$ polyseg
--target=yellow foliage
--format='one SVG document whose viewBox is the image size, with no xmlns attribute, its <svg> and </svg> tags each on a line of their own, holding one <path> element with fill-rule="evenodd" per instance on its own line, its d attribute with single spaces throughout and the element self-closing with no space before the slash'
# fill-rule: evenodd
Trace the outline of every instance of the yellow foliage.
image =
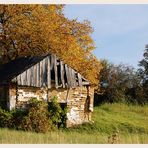
<svg viewBox="0 0 148 148">
<path fill-rule="evenodd" d="M 0 39 L 1 51 L 0 53 L 2 57 L 7 60 L 17 58 L 18 56 L 47 54 L 49 52 L 55 54 L 59 57 L 66 63 L 79 72 L 86 78 L 94 84 L 98 84 L 98 75 L 101 69 L 101 65 L 99 61 L 93 56 L 91 52 L 95 49 L 94 42 L 90 36 L 93 31 L 92 27 L 90 26 L 90 22 L 86 20 L 82 22 L 78 22 L 76 19 L 70 20 L 64 16 L 63 11 L 65 5 L 0 5 Z"/>
</svg>

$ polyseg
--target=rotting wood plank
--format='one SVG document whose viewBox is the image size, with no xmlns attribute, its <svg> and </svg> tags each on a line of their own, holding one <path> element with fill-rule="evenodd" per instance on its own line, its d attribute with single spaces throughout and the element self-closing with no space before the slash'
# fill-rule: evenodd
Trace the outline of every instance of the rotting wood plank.
<svg viewBox="0 0 148 148">
<path fill-rule="evenodd" d="M 29 69 L 30 73 L 30 86 L 33 86 L 33 76 L 34 78 L 33 73 L 33 67 L 32 67 Z"/>
<path fill-rule="evenodd" d="M 78 82 L 80 87 L 82 87 L 82 78 L 80 74 L 78 72 Z"/>
<path fill-rule="evenodd" d="M 51 88 L 51 69 L 50 66 L 51 68 L 50 63 L 50 58 L 52 57 L 49 57 L 51 56 L 47 57 L 47 85 L 48 89 Z"/>
<path fill-rule="evenodd" d="M 58 88 L 58 78 L 57 65 L 57 60 L 55 55 L 53 55 L 54 59 L 54 66 L 55 78 L 55 88 Z"/>
<path fill-rule="evenodd" d="M 75 72 L 72 68 L 72 72 L 73 84 L 74 89 L 77 85 L 76 82 Z"/>
<path fill-rule="evenodd" d="M 19 86 L 20 84 L 20 76 L 19 74 L 16 78 L 16 81 Z"/>
<path fill-rule="evenodd" d="M 71 67 L 68 67 L 69 71 L 69 77 L 70 85 L 73 89 L 73 80 L 72 75 L 72 71 Z"/>
<path fill-rule="evenodd" d="M 42 86 L 46 86 L 45 73 L 45 59 L 43 59 L 42 62 L 42 73 L 43 71 L 42 78 Z"/>
<path fill-rule="evenodd" d="M 24 85 L 28 84 L 26 80 L 26 72 L 24 72 L 21 74 L 22 82 L 23 82 L 22 85 Z"/>
<path fill-rule="evenodd" d="M 44 69 L 45 67 L 44 72 L 44 83 L 47 88 L 47 56 L 45 59 Z"/>
<path fill-rule="evenodd" d="M 71 74 L 71 69 L 68 65 L 69 77 L 70 88 L 71 87 L 73 87 Z"/>
<path fill-rule="evenodd" d="M 50 58 L 51 62 L 50 66 L 51 70 L 52 70 L 54 66 L 55 59 L 55 55 L 51 55 L 51 60 Z"/>
<path fill-rule="evenodd" d="M 32 67 L 33 71 L 33 78 L 32 83 L 33 81 L 33 86 L 35 86 L 35 73 L 36 75 L 35 70 L 35 66 Z"/>
<path fill-rule="evenodd" d="M 39 80 L 40 76 L 39 78 L 40 73 L 39 69 L 40 71 L 39 67 L 39 63 L 37 63 L 36 67 L 37 65 L 37 71 L 36 75 L 37 83 L 36 83 L 38 88 L 39 86 L 40 88 L 40 78 Z"/>
<path fill-rule="evenodd" d="M 43 74 L 42 67 L 42 61 L 40 61 L 39 70 L 40 68 L 40 77 L 39 75 L 40 83 L 40 87 L 42 87 L 42 72 Z"/>
<path fill-rule="evenodd" d="M 34 68 L 34 86 L 37 87 L 37 79 L 36 81 L 37 77 L 37 65 L 35 63 Z"/>
<path fill-rule="evenodd" d="M 28 85 L 30 86 L 31 85 L 31 81 L 29 80 L 31 80 L 30 76 L 31 78 L 31 73 L 30 69 L 27 70 L 28 78 Z"/>
<path fill-rule="evenodd" d="M 65 64 L 65 68 L 67 80 L 68 89 L 69 88 L 73 87 L 71 85 L 71 80 L 69 66 L 68 68 L 67 64 Z"/>
<path fill-rule="evenodd" d="M 62 84 L 63 88 L 65 88 L 65 84 L 64 75 L 64 68 L 63 63 L 64 62 L 60 61 L 60 72 Z"/>
</svg>

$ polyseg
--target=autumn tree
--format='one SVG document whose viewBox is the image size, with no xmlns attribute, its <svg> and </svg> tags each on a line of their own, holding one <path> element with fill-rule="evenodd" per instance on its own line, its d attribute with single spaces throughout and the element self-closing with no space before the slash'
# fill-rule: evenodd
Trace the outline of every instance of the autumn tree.
<svg viewBox="0 0 148 148">
<path fill-rule="evenodd" d="M 78 22 L 76 19 L 70 20 L 64 16 L 63 10 L 65 5 L 0 5 L 0 47 L 1 49 L 0 54 L 2 62 L 11 60 L 21 56 L 32 55 L 37 55 L 46 54 L 50 52 L 55 54 L 72 67 L 83 75 L 94 84 L 98 83 L 97 77 L 101 68 L 101 64 L 95 57 L 92 52 L 95 48 L 94 42 L 91 37 L 91 34 L 93 31 L 89 21 Z"/>
</svg>

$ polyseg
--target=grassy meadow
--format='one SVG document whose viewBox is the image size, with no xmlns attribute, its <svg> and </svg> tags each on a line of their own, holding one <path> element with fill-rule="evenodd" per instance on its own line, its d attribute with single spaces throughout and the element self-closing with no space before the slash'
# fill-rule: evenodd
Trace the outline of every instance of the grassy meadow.
<svg viewBox="0 0 148 148">
<path fill-rule="evenodd" d="M 98 144 L 118 143 L 125 144 L 139 144 L 148 143 L 148 105 L 142 106 L 135 105 L 115 104 L 104 104 L 94 108 L 93 116 L 92 118 L 93 122 L 91 124 L 87 124 L 76 127 L 72 129 L 63 129 L 51 132 L 45 134 L 41 133 L 35 133 L 19 131 L 12 130 L 4 128 L 4 129 L 0 128 L 0 143 L 3 144 L 21 144 L 19 143 L 28 144 L 33 144 L 31 143 L 38 144 L 51 144 L 49 143 L 56 144 L 56 143 L 60 144 L 64 143 L 65 144 L 89 144 L 87 143 Z"/>
</svg>

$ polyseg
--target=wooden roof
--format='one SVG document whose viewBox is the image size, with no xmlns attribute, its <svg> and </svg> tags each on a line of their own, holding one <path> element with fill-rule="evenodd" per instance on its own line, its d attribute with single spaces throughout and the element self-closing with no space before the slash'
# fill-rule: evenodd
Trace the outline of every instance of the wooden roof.
<svg viewBox="0 0 148 148">
<path fill-rule="evenodd" d="M 87 85 L 91 84 L 83 77 L 83 76 L 70 67 L 54 55 L 53 54 L 49 54 L 45 56 L 22 57 L 12 61 L 4 65 L 0 68 L 0 84 L 2 84 L 8 82 L 8 81 L 17 82 L 18 85 L 23 86 L 46 87 L 50 88 L 52 87 L 59 88 L 63 88 L 67 87 L 70 88 L 74 88 L 78 86 Z"/>
</svg>

